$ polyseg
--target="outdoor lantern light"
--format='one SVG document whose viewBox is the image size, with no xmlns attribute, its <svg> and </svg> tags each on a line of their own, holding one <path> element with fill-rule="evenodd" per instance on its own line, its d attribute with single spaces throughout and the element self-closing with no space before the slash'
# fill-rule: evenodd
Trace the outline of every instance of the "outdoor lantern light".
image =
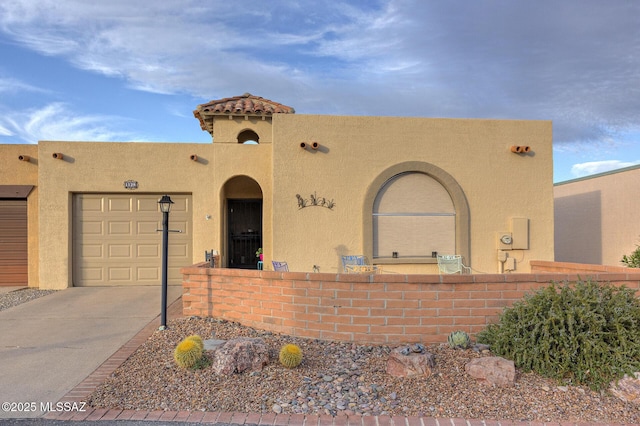
<svg viewBox="0 0 640 426">
<path fill-rule="evenodd" d="M 162 290 L 161 313 L 161 320 L 160 329 L 162 330 L 166 329 L 167 317 L 167 274 L 168 252 L 168 231 L 169 213 L 173 202 L 168 195 L 164 195 L 158 202 L 158 203 L 163 214 L 162 230 L 163 234 L 162 263 Z"/>
<path fill-rule="evenodd" d="M 168 195 L 164 195 L 158 202 L 160 209 L 162 213 L 169 213 L 171 209 L 171 205 L 174 203 Z"/>
</svg>

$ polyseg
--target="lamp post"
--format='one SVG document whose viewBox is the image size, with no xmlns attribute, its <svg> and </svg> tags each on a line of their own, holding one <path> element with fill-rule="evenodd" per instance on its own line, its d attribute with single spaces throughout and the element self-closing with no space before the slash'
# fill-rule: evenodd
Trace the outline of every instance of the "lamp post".
<svg viewBox="0 0 640 426">
<path fill-rule="evenodd" d="M 167 274 L 168 252 L 168 236 L 169 228 L 168 230 L 169 214 L 173 202 L 168 195 L 164 195 L 158 202 L 160 209 L 163 214 L 162 230 L 163 234 L 162 261 L 162 289 L 161 312 L 161 321 L 160 330 L 166 329 L 167 317 Z"/>
</svg>

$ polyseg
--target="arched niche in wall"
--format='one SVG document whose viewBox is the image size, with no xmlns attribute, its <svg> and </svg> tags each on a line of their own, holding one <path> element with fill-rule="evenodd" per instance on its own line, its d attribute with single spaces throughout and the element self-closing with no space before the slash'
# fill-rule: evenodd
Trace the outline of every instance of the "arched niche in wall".
<svg viewBox="0 0 640 426">
<path fill-rule="evenodd" d="M 432 253 L 455 254 L 455 221 L 456 211 L 448 191 L 437 180 L 422 172 L 411 171 L 398 174 L 386 182 L 377 194 L 373 209 L 373 258 L 409 258 L 432 257 Z"/>
<path fill-rule="evenodd" d="M 243 144 L 259 144 L 259 135 L 254 131 L 250 129 L 246 129 L 239 133 L 237 139 L 238 139 L 238 143 Z"/>
<path fill-rule="evenodd" d="M 384 192 L 396 186 L 403 187 L 402 181 L 406 180 L 410 184 L 414 179 L 430 186 L 432 191 L 438 189 L 438 196 L 437 209 L 430 213 L 444 213 L 452 220 L 455 234 L 453 249 L 456 253 L 439 253 L 443 254 L 461 254 L 467 263 L 471 263 L 470 256 L 470 210 L 465 194 L 458 182 L 447 172 L 432 164 L 421 162 L 405 162 L 390 167 L 375 178 L 368 188 L 365 197 L 363 208 L 363 246 L 364 254 L 375 261 L 383 262 L 384 256 L 378 251 L 380 247 L 374 244 L 375 234 L 379 230 L 373 227 L 381 224 L 375 222 L 377 216 L 384 216 L 385 220 L 393 220 L 393 216 L 387 215 L 384 206 L 381 211 L 381 200 Z M 408 260 L 429 257 L 432 253 L 426 252 L 421 256 L 411 256 Z M 448 210 L 445 193 L 449 196 L 454 210 Z M 420 197 L 425 195 L 423 191 L 418 191 L 415 196 Z M 424 200 L 417 199 L 417 204 L 425 205 Z M 401 220 L 406 219 L 399 215 L 395 216 Z M 432 218 L 439 217 L 432 214 Z"/>
</svg>

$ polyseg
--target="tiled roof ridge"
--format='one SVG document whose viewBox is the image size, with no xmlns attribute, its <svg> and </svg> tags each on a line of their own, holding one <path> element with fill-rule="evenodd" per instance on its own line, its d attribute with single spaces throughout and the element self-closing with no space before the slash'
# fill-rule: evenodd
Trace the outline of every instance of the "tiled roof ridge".
<svg viewBox="0 0 640 426">
<path fill-rule="evenodd" d="M 216 114 L 239 115 L 269 115 L 279 113 L 295 113 L 294 108 L 285 105 L 262 97 L 253 95 L 249 93 L 245 93 L 241 96 L 229 97 L 218 100 L 213 100 L 207 103 L 199 105 L 197 111 Z"/>
<path fill-rule="evenodd" d="M 244 93 L 243 95 L 215 100 L 199 105 L 193 112 L 195 118 L 199 120 L 202 130 L 212 132 L 212 123 L 205 123 L 205 116 L 218 116 L 222 115 L 231 116 L 259 116 L 263 117 L 270 116 L 274 114 L 295 114 L 294 108 L 248 93 Z"/>
</svg>

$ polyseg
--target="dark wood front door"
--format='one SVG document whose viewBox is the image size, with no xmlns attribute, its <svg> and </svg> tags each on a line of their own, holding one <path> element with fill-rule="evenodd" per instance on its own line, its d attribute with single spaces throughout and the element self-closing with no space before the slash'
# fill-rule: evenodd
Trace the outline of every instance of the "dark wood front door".
<svg viewBox="0 0 640 426">
<path fill-rule="evenodd" d="M 262 247 L 262 200 L 248 199 L 250 200 L 229 199 L 227 212 L 228 224 L 228 236 L 229 268 L 257 269 L 257 265 L 258 259 L 255 254 L 258 249 Z"/>
</svg>

